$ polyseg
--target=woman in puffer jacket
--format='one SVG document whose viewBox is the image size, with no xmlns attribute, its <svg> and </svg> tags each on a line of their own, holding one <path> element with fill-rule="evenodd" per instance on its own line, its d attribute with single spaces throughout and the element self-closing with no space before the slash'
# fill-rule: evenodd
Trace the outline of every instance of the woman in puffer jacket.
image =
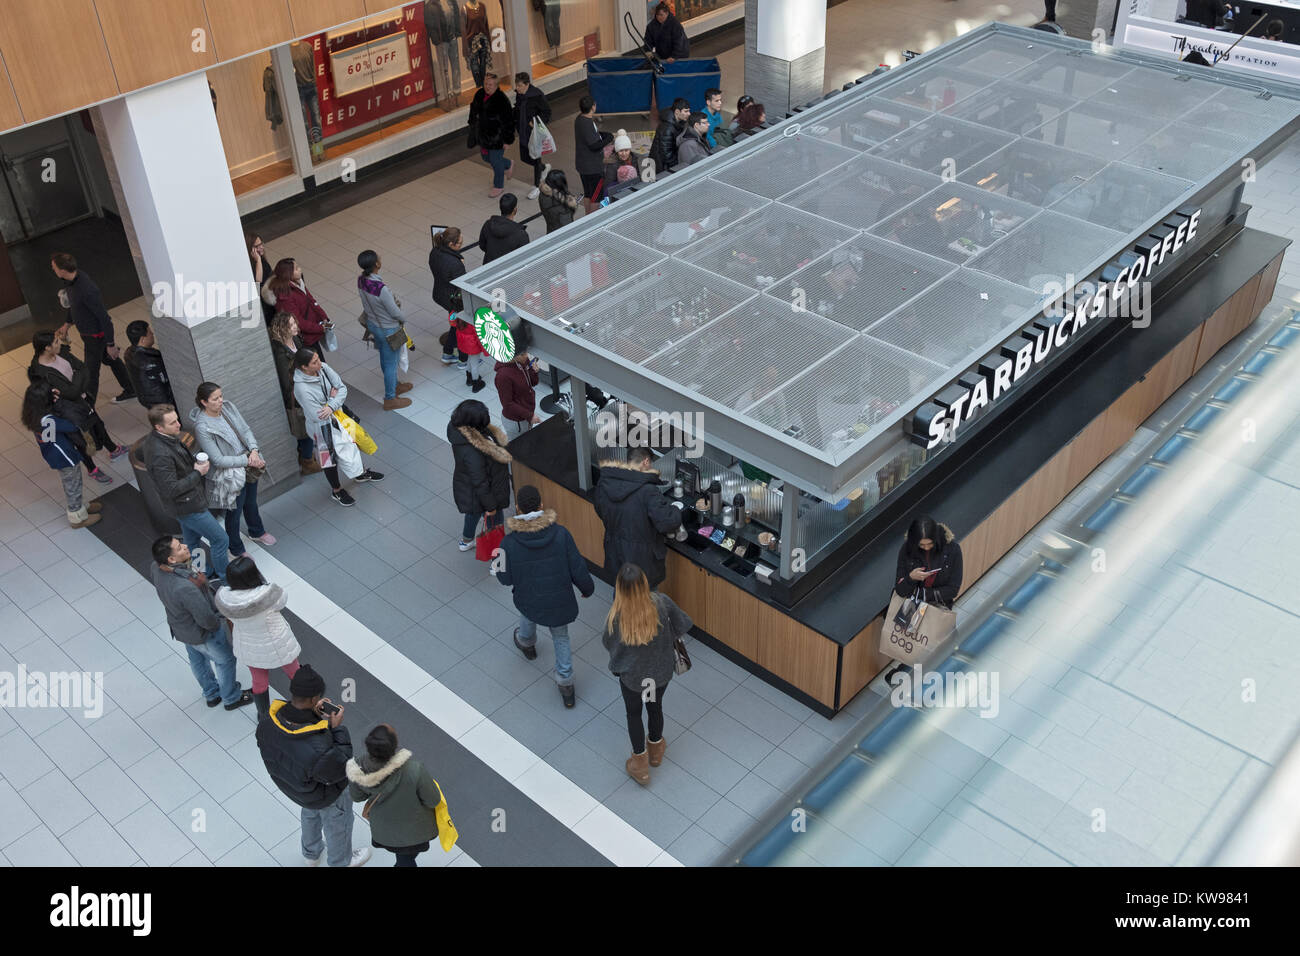
<svg viewBox="0 0 1300 956">
<path fill-rule="evenodd" d="M 225 583 L 213 597 L 217 610 L 232 622 L 231 638 L 234 657 L 248 666 L 252 677 L 252 693 L 260 716 L 269 714 L 269 671 L 280 667 L 291 679 L 299 667 L 300 646 L 282 612 L 287 603 L 287 596 L 280 586 L 266 583 L 250 556 L 241 556 L 230 561 Z"/>
<path fill-rule="evenodd" d="M 365 753 L 347 760 L 346 771 L 353 802 L 367 801 L 363 814 L 370 824 L 373 846 L 393 852 L 396 857 L 395 867 L 416 867 L 416 856 L 430 848 L 430 841 L 439 837 L 434 810 L 442 800 L 440 788 L 420 762 L 407 749 L 399 749 L 396 732 L 390 725 L 382 724 L 374 728 L 365 738 Z"/>
</svg>

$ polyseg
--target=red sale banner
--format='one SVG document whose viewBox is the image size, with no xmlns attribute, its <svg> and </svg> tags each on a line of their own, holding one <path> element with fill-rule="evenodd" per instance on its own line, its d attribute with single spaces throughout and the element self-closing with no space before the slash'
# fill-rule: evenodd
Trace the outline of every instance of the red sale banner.
<svg viewBox="0 0 1300 956">
<path fill-rule="evenodd" d="M 312 48 L 322 121 L 322 134 L 327 137 L 364 125 L 434 97 L 434 88 L 421 4 L 415 3 L 402 8 L 400 15 L 343 33 L 318 35 L 308 40 Z"/>
</svg>

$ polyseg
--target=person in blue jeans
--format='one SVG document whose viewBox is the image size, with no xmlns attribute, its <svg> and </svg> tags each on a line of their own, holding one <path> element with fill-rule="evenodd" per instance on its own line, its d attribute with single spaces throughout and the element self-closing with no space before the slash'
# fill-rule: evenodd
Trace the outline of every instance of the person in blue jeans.
<svg viewBox="0 0 1300 956">
<path fill-rule="evenodd" d="M 204 480 L 211 467 L 206 454 L 198 461 L 181 439 L 181 425 L 174 406 L 162 404 L 149 409 L 147 417 L 153 429 L 144 440 L 143 452 L 148 473 L 157 491 L 163 511 L 179 523 L 186 546 L 193 552 L 198 552 L 205 538 L 210 546 L 210 553 L 198 569 L 204 572 L 211 568 L 215 577 L 223 580 L 229 560 L 228 552 L 230 541 L 224 526 L 210 513 Z"/>
<path fill-rule="evenodd" d="M 209 707 L 224 704 L 226 710 L 234 710 L 254 701 L 251 691 L 242 689 L 236 677 L 236 662 L 225 623 L 216 611 L 206 574 L 192 566 L 190 549 L 180 540 L 172 536 L 163 536 L 153 542 L 151 552 L 154 562 L 151 572 L 153 583 L 164 607 L 172 637 L 184 644 L 191 668 Z"/>
<path fill-rule="evenodd" d="M 411 399 L 397 397 L 413 387 L 412 383 L 399 381 L 398 375 L 399 351 L 390 345 L 388 338 L 404 329 L 404 317 L 398 302 L 379 274 L 382 264 L 379 256 L 372 250 L 365 250 L 358 255 L 357 262 L 362 271 L 357 281 L 363 314 L 366 319 L 366 326 L 379 353 L 384 380 L 384 410 L 392 410 L 410 406 Z M 404 340 L 397 349 L 406 348 Z"/>
<path fill-rule="evenodd" d="M 514 162 L 505 157 L 505 148 L 515 141 L 515 126 L 513 106 L 505 92 L 499 89 L 497 74 L 488 71 L 483 77 L 481 89 L 477 90 L 470 104 L 468 123 L 471 133 L 471 146 L 477 145 L 484 160 L 493 168 L 493 188 L 488 194 L 492 199 L 500 196 L 504 189 L 505 177 L 509 175 Z"/>
<path fill-rule="evenodd" d="M 573 593 L 574 586 L 587 599 L 594 591 L 594 582 L 570 532 L 558 523 L 554 510 L 543 510 L 539 491 L 535 486 L 523 485 L 516 494 L 517 515 L 506 520 L 507 533 L 494 556 L 494 571 L 500 583 L 513 587 L 513 600 L 521 615 L 519 627 L 514 632 L 514 643 L 528 660 L 537 659 L 536 636 L 538 624 L 549 628 L 555 651 L 555 677 L 565 708 L 572 708 L 575 704 L 572 659 L 568 627 L 578 616 L 578 605 Z"/>
</svg>

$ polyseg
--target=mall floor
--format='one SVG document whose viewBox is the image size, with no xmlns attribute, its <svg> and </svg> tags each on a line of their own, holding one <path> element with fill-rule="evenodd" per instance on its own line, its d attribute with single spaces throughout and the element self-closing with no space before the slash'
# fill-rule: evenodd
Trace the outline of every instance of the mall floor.
<svg viewBox="0 0 1300 956">
<path fill-rule="evenodd" d="M 342 510 L 329 500 L 323 479 L 313 476 L 261 509 L 277 545 L 250 547 L 267 577 L 287 588 L 304 659 L 322 662 L 332 682 L 353 676 L 364 687 L 348 722 L 357 741 L 374 721 L 389 720 L 441 781 L 462 836 L 457 851 L 422 856 L 421 864 L 584 863 L 699 865 L 714 861 L 814 766 L 876 699 L 866 692 L 828 721 L 696 642 L 693 670 L 672 682 L 665 698 L 667 759 L 644 790 L 623 773 L 628 747 L 619 695 L 597 635 L 611 592 L 602 583 L 572 628 L 578 707 L 565 711 L 551 679 L 552 651 L 543 630 L 537 662 L 526 662 L 510 643 L 516 620 L 508 593 L 454 543 L 460 520 L 450 499 L 451 455 L 443 435 L 451 408 L 469 394 L 462 373 L 437 362 L 436 336 L 445 321 L 432 304 L 426 260 L 430 223 L 460 224 L 471 236 L 494 208 L 486 166 L 466 158 L 286 231 L 265 230 L 271 257 L 297 256 L 314 293 L 338 323 L 344 347 L 329 358 L 355 394 L 349 399 L 380 446 L 374 464 L 388 479 L 356 490 L 357 508 Z M 117 480 L 103 490 L 107 519 L 90 534 L 66 527 L 60 483 L 15 423 L 30 350 L 15 349 L 0 359 L 0 671 L 102 670 L 108 702 L 103 716 L 88 720 L 79 710 L 0 710 L 0 860 L 13 865 L 297 864 L 299 860 L 296 809 L 270 782 L 252 741 L 252 708 L 230 713 L 206 709 L 147 578 L 139 500 L 126 462 L 106 466 Z M 954 17 L 1032 23 L 1040 6 L 933 0 L 908 4 L 905 19 L 894 4 L 848 0 L 829 10 L 827 88 L 867 72 L 892 51 L 928 48 L 955 35 Z M 381 251 L 386 279 L 403 301 L 419 349 L 412 356 L 413 405 L 397 413 L 381 412 L 378 360 L 356 340 L 355 253 L 366 246 Z M 1010 789 L 1045 760 L 1086 776 L 1090 750 L 1047 747 L 1049 725 L 1070 703 L 1045 693 L 1024 705 L 1020 760 L 996 763 Z M 1299 145 L 1263 170 L 1247 197 L 1258 204 L 1250 223 L 1291 236 L 1300 197 Z M 987 827 L 963 815 L 939 853 L 944 859 L 977 861 Z M 1034 548 L 1029 537 L 962 600 L 958 610 L 972 609 L 999 586 Z M 100 410 L 115 437 L 129 442 L 146 432 L 142 408 L 103 403 Z M 739 96 L 742 55 L 722 52 L 725 97 Z M 1051 853 L 1031 839 L 1008 850 L 1015 863 L 1045 862 Z M 1101 489 L 1137 445 L 1101 467 L 1080 494 Z M 119 327 L 149 310 L 140 298 L 113 311 Z M 571 114 L 552 123 L 567 156 Z M 940 841 L 914 833 L 917 860 Z M 1298 510 L 1273 518 L 1283 540 Z M 358 815 L 353 845 L 368 845 L 367 824 Z M 1293 256 L 1280 281 L 1300 286 Z M 511 826 L 489 826 L 501 808 L 510 808 Z M 495 389 L 477 394 L 498 414 Z M 1224 533 L 1250 516 L 1226 514 Z M 1194 783 L 1165 782 L 1174 795 Z M 204 809 L 205 827 L 195 828 L 195 808 Z M 1174 746 L 1152 729 L 1155 746 Z M 393 862 L 379 850 L 371 866 Z"/>
</svg>

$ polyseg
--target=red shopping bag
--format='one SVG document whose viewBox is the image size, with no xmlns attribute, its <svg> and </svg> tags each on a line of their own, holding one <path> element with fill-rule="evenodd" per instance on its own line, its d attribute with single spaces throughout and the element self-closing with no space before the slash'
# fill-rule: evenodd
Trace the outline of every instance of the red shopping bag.
<svg viewBox="0 0 1300 956">
<path fill-rule="evenodd" d="M 488 562 L 492 560 L 493 552 L 500 546 L 505 534 L 503 523 L 493 527 L 480 530 L 475 539 L 476 551 L 476 557 L 478 561 Z"/>
</svg>

